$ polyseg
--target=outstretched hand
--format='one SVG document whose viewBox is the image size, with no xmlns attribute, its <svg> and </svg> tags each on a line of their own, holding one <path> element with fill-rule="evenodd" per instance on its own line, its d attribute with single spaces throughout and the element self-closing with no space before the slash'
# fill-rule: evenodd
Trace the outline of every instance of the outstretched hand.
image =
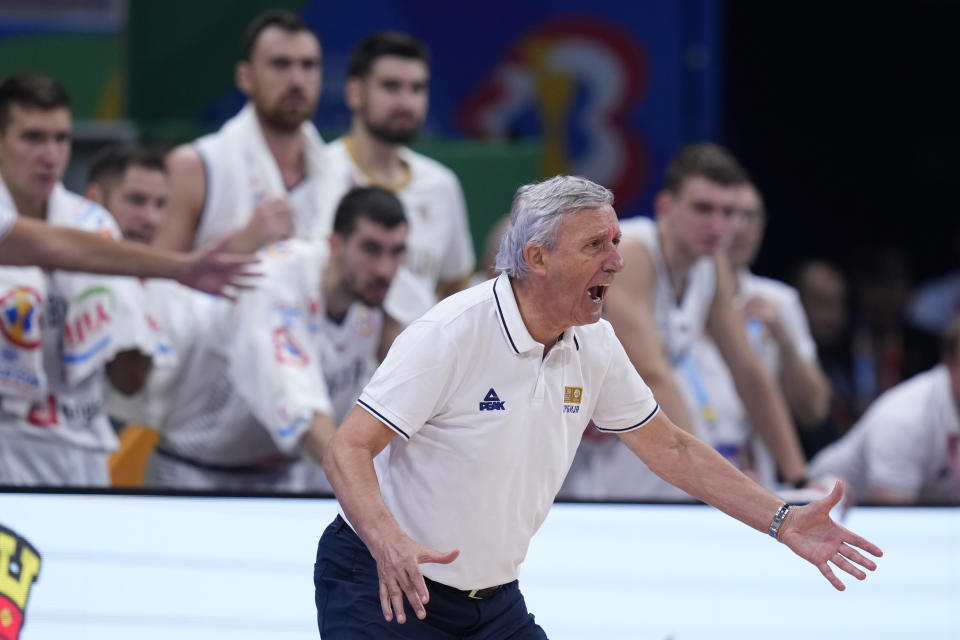
<svg viewBox="0 0 960 640">
<path fill-rule="evenodd" d="M 258 272 L 249 270 L 250 266 L 260 262 L 255 256 L 230 253 L 225 252 L 229 236 L 200 249 L 190 254 L 190 259 L 184 272 L 177 281 L 196 290 L 234 300 L 235 296 L 228 291 L 227 287 L 238 289 L 250 289 L 254 287 L 249 282 L 249 278 L 261 276 Z"/>
<path fill-rule="evenodd" d="M 429 594 L 423 577 L 418 565 L 422 563 L 432 563 L 447 564 L 454 561 L 459 556 L 459 550 L 438 552 L 404 535 L 399 539 L 393 539 L 381 545 L 374 554 L 377 565 L 379 581 L 379 592 L 382 610 L 386 621 L 391 621 L 395 615 L 398 623 L 402 625 L 406 621 L 403 602 L 404 597 L 409 601 L 417 617 L 422 620 L 426 617 L 425 605 L 429 600 Z"/>
<path fill-rule="evenodd" d="M 843 498 L 843 481 L 837 481 L 830 494 L 821 499 L 804 506 L 792 507 L 786 519 L 781 526 L 778 538 L 798 555 L 815 565 L 829 582 L 838 590 L 844 590 L 845 586 L 835 575 L 830 563 L 860 580 L 866 579 L 866 574 L 860 567 L 873 571 L 878 567 L 874 561 L 860 553 L 859 548 L 878 558 L 883 555 L 881 549 L 864 538 L 835 523 L 828 514 Z"/>
</svg>

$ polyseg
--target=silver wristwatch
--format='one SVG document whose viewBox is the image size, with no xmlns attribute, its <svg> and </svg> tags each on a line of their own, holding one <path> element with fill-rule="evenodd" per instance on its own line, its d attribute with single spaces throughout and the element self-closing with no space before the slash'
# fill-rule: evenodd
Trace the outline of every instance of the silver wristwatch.
<svg viewBox="0 0 960 640">
<path fill-rule="evenodd" d="M 772 520 L 768 532 L 770 536 L 776 539 L 779 528 L 786 517 L 791 507 L 787 503 L 783 503 L 779 508 Z"/>
</svg>

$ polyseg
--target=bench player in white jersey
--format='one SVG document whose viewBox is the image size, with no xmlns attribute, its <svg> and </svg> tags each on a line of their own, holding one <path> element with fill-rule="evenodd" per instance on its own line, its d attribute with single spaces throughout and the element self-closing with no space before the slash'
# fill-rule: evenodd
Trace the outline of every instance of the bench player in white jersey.
<svg viewBox="0 0 960 640">
<path fill-rule="evenodd" d="M 216 316 L 188 369 L 174 390 L 161 433 L 161 440 L 147 469 L 147 483 L 154 486 L 201 489 L 302 490 L 306 481 L 312 490 L 330 489 L 319 468 L 305 473 L 299 463 L 301 448 L 318 461 L 339 417 L 346 413 L 377 363 L 382 314 L 379 309 L 405 251 L 406 221 L 400 200 L 385 190 L 370 187 L 353 190 L 344 197 L 336 213 L 334 230 L 329 240 L 329 263 L 326 243 L 291 239 L 262 250 L 263 284 L 257 290 L 243 295 L 232 309 L 223 304 L 207 313 Z"/>
<path fill-rule="evenodd" d="M 635 367 L 652 389 L 669 416 L 681 427 L 695 433 L 695 425 L 677 379 L 676 369 L 704 329 L 713 337 L 731 371 L 738 391 L 786 481 L 796 485 L 806 483 L 805 464 L 799 442 L 780 391 L 750 347 L 743 324 L 732 303 L 733 287 L 731 272 L 719 250 L 736 207 L 736 187 L 747 183 L 746 174 L 732 155 L 717 145 L 703 143 L 684 146 L 667 166 L 664 189 L 655 198 L 656 222 L 642 217 L 622 223 L 624 239 L 621 249 L 626 264 L 619 286 L 611 291 L 604 308 Z M 618 442 L 588 439 L 561 495 L 575 497 L 641 499 L 680 499 L 684 496 L 632 460 L 632 454 Z"/>
<path fill-rule="evenodd" d="M 297 16 L 283 10 L 270 10 L 253 19 L 245 33 L 242 58 L 236 68 L 236 86 L 249 98 L 244 108 L 217 132 L 174 149 L 167 158 L 174 193 L 169 210 L 154 241 L 159 246 L 183 250 L 229 236 L 228 246 L 234 251 L 253 252 L 271 242 L 290 237 L 325 237 L 331 221 L 318 217 L 326 189 L 322 186 L 323 142 L 310 120 L 315 111 L 321 88 L 320 43 L 314 32 Z"/>
<path fill-rule="evenodd" d="M 47 485 L 108 485 L 107 456 L 118 443 L 101 405 L 104 372 L 118 389 L 133 393 L 144 378 L 135 375 L 143 358 L 156 353 L 157 334 L 146 319 L 142 287 L 136 279 L 75 273 L 45 272 L 37 267 L 0 268 L 0 334 L 4 363 L 0 375 L 0 484 Z M 76 227 L 119 239 L 117 224 L 102 207 L 66 190 L 60 182 L 70 153 L 71 120 L 68 96 L 58 82 L 43 76 L 26 74 L 7 77 L 0 85 L 0 206 L 16 210 L 21 216 L 43 220 L 53 225 Z"/>
<path fill-rule="evenodd" d="M 396 32 L 378 32 L 365 39 L 354 48 L 350 58 L 345 96 L 352 115 L 350 132 L 327 146 L 327 162 L 332 191 L 331 208 L 342 194 L 355 185 L 376 185 L 396 193 L 404 205 L 410 225 L 407 260 L 386 302 L 387 313 L 406 325 L 439 300 L 468 286 L 475 261 L 465 202 L 458 179 L 448 167 L 405 147 L 416 135 L 425 121 L 428 103 L 430 54 L 422 43 L 408 35 Z"/>
<path fill-rule="evenodd" d="M 854 500 L 861 502 L 888 504 L 960 504 L 960 314 L 943 332 L 942 363 L 899 384 L 880 396 L 847 434 L 818 453 L 809 465 L 813 473 L 837 475 L 847 480 Z"/>
<path fill-rule="evenodd" d="M 831 393 L 829 383 L 818 362 L 816 349 L 797 291 L 786 283 L 753 274 L 749 268 L 759 251 L 766 220 L 765 208 L 760 193 L 752 183 L 736 187 L 737 203 L 731 222 L 725 250 L 735 283 L 734 304 L 744 317 L 751 346 L 766 368 L 778 382 L 791 413 L 800 426 L 815 426 L 825 418 Z M 707 334 L 700 334 L 687 358 L 679 365 L 680 381 L 690 403 L 692 419 L 705 439 L 741 469 L 753 471 L 757 480 L 771 489 L 776 483 L 776 474 L 769 452 L 757 436 L 737 393 L 735 383 L 717 347 Z"/>
</svg>

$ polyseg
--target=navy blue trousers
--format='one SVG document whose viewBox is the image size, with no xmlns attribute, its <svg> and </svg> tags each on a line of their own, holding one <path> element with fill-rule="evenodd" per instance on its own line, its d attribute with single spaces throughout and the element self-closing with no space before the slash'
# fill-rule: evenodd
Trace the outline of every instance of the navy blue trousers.
<svg viewBox="0 0 960 640">
<path fill-rule="evenodd" d="M 406 621 L 403 625 L 384 620 L 379 597 L 379 585 L 376 564 L 363 542 L 340 516 L 324 532 L 319 542 L 314 574 L 319 632 L 322 640 L 377 640 L 382 638 L 421 640 L 546 640 L 546 633 L 534 622 L 534 616 L 528 612 L 517 582 L 506 585 L 488 599 L 475 600 L 452 588 L 428 580 L 429 602 L 425 607 L 427 615 L 425 620 L 419 620 L 404 597 Z"/>
</svg>

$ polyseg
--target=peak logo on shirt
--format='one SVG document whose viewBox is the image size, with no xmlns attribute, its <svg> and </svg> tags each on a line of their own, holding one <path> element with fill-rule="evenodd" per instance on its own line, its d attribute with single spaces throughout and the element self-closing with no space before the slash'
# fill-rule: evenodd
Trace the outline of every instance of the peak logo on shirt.
<svg viewBox="0 0 960 640">
<path fill-rule="evenodd" d="M 505 410 L 505 401 L 501 401 L 494 389 L 490 388 L 483 401 L 479 402 L 479 411 L 501 411 Z"/>
</svg>

